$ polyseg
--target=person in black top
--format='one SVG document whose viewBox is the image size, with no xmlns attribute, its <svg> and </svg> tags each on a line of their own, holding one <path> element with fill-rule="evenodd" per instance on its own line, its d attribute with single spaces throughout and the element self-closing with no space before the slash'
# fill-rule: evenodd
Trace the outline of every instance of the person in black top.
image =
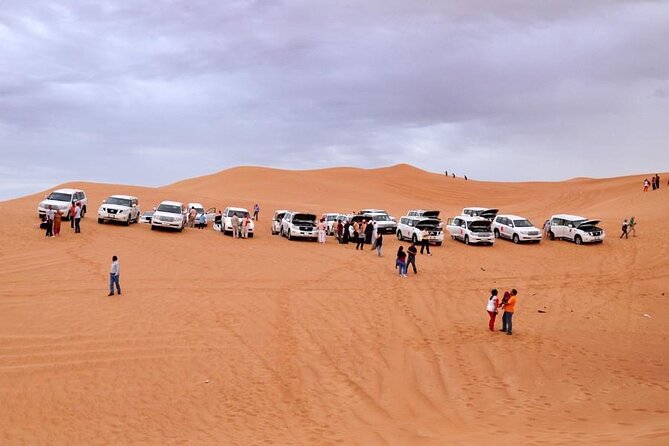
<svg viewBox="0 0 669 446">
<path fill-rule="evenodd" d="M 408 248 L 408 252 L 407 271 L 410 264 L 413 268 L 414 274 L 417 274 L 417 270 L 415 261 L 415 257 L 417 253 L 417 249 L 414 243 L 411 243 L 410 247 Z"/>
<path fill-rule="evenodd" d="M 383 238 L 382 234 L 378 234 L 377 238 L 375 240 L 375 248 L 377 251 L 379 257 L 381 256 L 383 240 Z"/>
<path fill-rule="evenodd" d="M 372 242 L 372 236 L 374 229 L 373 219 L 369 219 L 365 228 L 365 243 L 371 244 Z"/>
<path fill-rule="evenodd" d="M 342 238 L 343 242 L 341 243 L 345 244 L 348 244 L 349 240 L 350 230 L 350 224 L 347 220 L 343 228 L 343 236 Z"/>
</svg>

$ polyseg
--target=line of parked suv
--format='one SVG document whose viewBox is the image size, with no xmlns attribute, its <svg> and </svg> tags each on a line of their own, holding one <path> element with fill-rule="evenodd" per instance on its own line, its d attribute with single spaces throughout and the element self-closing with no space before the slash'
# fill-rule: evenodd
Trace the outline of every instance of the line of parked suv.
<svg viewBox="0 0 669 446">
<path fill-rule="evenodd" d="M 186 228 L 189 210 L 196 209 L 198 219 L 205 227 L 210 221 L 214 230 L 224 233 L 232 233 L 232 221 L 234 214 L 240 219 L 248 218 L 248 236 L 253 237 L 256 228 L 247 208 L 227 207 L 221 214 L 217 214 L 215 208 L 206 209 L 201 203 L 190 203 L 186 206 L 176 201 L 163 201 L 152 211 L 141 213 L 138 197 L 126 195 L 113 195 L 102 202 L 98 210 L 98 223 L 120 222 L 126 225 L 137 222 L 150 224 L 152 230 L 159 228 L 170 228 L 180 231 Z M 498 209 L 481 207 L 468 207 L 463 209 L 460 215 L 448 219 L 446 227 L 452 239 L 462 241 L 466 244 L 493 244 L 496 238 L 507 238 L 515 243 L 528 242 L 539 243 L 543 238 L 541 230 L 533 225 L 527 218 L 509 214 L 498 214 Z M 427 236 L 430 243 L 441 245 L 444 239 L 443 223 L 439 217 L 440 211 L 418 209 L 410 210 L 398 221 L 382 209 L 363 209 L 356 213 L 350 214 L 331 212 L 320 216 L 325 220 L 328 234 L 335 235 L 337 222 L 375 221 L 377 232 L 395 234 L 399 240 L 409 240 L 417 243 L 422 241 L 423 236 Z M 600 221 L 569 214 L 555 214 L 543 224 L 548 238 L 570 240 L 577 244 L 603 242 L 606 233 L 598 225 Z M 313 213 L 284 210 L 276 210 L 272 218 L 271 232 L 291 239 L 296 238 L 317 239 L 318 217 Z M 78 189 L 65 188 L 51 192 L 38 206 L 38 216 L 43 219 L 48 208 L 60 210 L 64 219 L 70 218 L 70 208 L 74 202 L 82 205 L 82 217 L 86 214 L 88 201 L 85 191 Z"/>
</svg>

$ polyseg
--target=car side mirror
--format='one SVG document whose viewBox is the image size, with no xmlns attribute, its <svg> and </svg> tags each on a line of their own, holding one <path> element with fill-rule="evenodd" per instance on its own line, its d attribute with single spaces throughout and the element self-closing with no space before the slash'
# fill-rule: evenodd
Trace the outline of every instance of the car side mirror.
<svg viewBox="0 0 669 446">
<path fill-rule="evenodd" d="M 106 202 L 106 200 L 104 200 L 103 199 L 102 204 L 105 204 Z"/>
<path fill-rule="evenodd" d="M 154 206 L 153 211 L 156 211 L 158 209 L 155 207 Z"/>
</svg>

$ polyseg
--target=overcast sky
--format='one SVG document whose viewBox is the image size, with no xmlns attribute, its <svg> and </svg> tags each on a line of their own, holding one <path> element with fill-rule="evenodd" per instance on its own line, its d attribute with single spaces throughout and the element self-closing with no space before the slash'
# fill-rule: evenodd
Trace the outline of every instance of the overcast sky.
<svg viewBox="0 0 669 446">
<path fill-rule="evenodd" d="M 564 179 L 577 176 L 611 176 L 669 169 L 669 1 L 523 0 L 234 1 L 32 1 L 2 2 L 0 19 L 0 199 L 33 192 L 73 179 L 146 185 L 160 185 L 238 165 L 257 165 L 297 169 L 336 166 L 377 167 L 405 162 L 439 173 L 446 169 L 478 179 L 497 180 Z"/>
</svg>

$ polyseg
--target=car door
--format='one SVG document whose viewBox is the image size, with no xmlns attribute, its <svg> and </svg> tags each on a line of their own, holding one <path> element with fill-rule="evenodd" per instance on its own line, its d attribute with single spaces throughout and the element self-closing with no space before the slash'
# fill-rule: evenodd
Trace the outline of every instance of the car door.
<svg viewBox="0 0 669 446">
<path fill-rule="evenodd" d="M 565 232 L 564 223 L 563 219 L 559 218 L 553 218 L 550 223 L 551 227 L 551 231 L 554 235 L 556 238 L 560 238 L 565 237 Z"/>
<path fill-rule="evenodd" d="M 132 207 L 130 216 L 131 216 L 133 220 L 137 221 L 139 220 L 140 212 L 140 208 L 139 204 L 138 199 L 132 199 L 131 201 L 131 205 Z"/>
<path fill-rule="evenodd" d="M 210 207 L 212 208 L 207 209 L 205 215 L 206 221 L 209 222 L 213 221 L 214 218 L 216 214 L 216 208 L 214 207 Z"/>
<path fill-rule="evenodd" d="M 459 232 L 460 219 L 458 218 L 449 218 L 447 222 L 447 229 L 451 237 L 456 237 L 458 232 Z"/>
</svg>

